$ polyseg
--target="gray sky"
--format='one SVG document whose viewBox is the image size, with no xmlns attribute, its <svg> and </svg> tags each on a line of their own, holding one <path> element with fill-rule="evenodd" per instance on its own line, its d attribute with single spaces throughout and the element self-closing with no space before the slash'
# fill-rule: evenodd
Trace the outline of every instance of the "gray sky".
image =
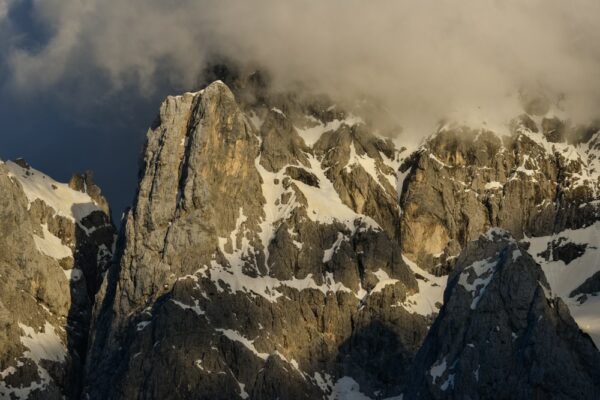
<svg viewBox="0 0 600 400">
<path fill-rule="evenodd" d="M 366 94 L 381 101 L 416 140 L 430 133 L 429 124 L 446 115 L 485 113 L 484 118 L 505 118 L 515 111 L 511 102 L 519 88 L 544 89 L 550 96 L 567 95 L 563 106 L 577 121 L 595 116 L 600 104 L 600 3 L 596 0 L 425 0 L 363 1 L 353 0 L 305 1 L 109 0 L 0 0 L 0 116 L 4 122 L 0 135 L 0 158 L 24 156 L 36 167 L 63 180 L 73 171 L 93 168 L 117 215 L 134 194 L 137 171 L 137 160 L 146 128 L 155 116 L 161 99 L 166 95 L 194 89 L 202 66 L 216 54 L 266 66 L 281 88 L 298 81 L 343 98 Z"/>
</svg>

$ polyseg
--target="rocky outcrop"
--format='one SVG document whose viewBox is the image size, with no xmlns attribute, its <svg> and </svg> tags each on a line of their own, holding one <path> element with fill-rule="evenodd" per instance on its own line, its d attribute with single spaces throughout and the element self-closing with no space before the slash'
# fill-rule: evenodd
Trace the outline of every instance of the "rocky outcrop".
<svg viewBox="0 0 600 400">
<path fill-rule="evenodd" d="M 297 129 L 283 110 L 270 109 L 263 119 L 242 110 L 228 86 L 216 81 L 201 92 L 168 98 L 162 106 L 159 121 L 148 134 L 139 190 L 134 208 L 127 215 L 121 241 L 120 261 L 109 273 L 98 308 L 85 394 L 91 398 L 186 398 L 194 395 L 203 398 L 318 398 L 330 394 L 337 379 L 349 374 L 368 392 L 392 393 L 400 387 L 404 374 L 427 329 L 431 317 L 408 311 L 402 304 L 419 290 L 415 275 L 402 258 L 396 232 L 399 220 L 394 168 L 384 163 L 397 157 L 392 144 L 376 138 L 362 128 L 339 122 L 329 131 L 325 121 L 312 128 L 323 132 L 312 143 L 305 130 Z"/>
<path fill-rule="evenodd" d="M 600 270 L 585 280 L 583 283 L 570 293 L 570 296 L 573 297 L 580 295 L 586 296 L 589 295 L 598 296 L 600 293 Z M 581 302 L 585 301 L 585 299 L 580 299 Z"/>
<path fill-rule="evenodd" d="M 444 305 L 416 358 L 413 379 L 405 393 L 405 399 L 474 399 L 497 398 L 525 399 L 540 398 L 563 399 L 595 399 L 600 391 L 600 354 L 589 337 L 581 332 L 561 299 L 553 296 L 542 270 L 506 231 L 493 229 L 476 241 L 469 244 L 458 258 L 455 271 L 449 276 Z"/>
<path fill-rule="evenodd" d="M 500 227 L 509 231 L 518 239 L 528 236 L 546 236 L 568 229 L 576 229 L 590 225 L 599 218 L 598 203 L 600 169 L 597 164 L 597 150 L 594 144 L 599 133 L 576 145 L 567 144 L 564 137 L 548 139 L 550 133 L 559 129 L 555 119 L 539 118 L 537 124 L 530 116 L 524 115 L 514 120 L 510 136 L 501 137 L 491 131 L 447 124 L 425 143 L 405 168 L 410 171 L 400 202 L 402 210 L 402 247 L 405 254 L 422 266 L 439 274 L 448 273 L 452 268 L 452 261 L 466 244 L 491 227 Z M 566 129 L 561 121 L 560 130 Z"/>
<path fill-rule="evenodd" d="M 77 398 L 81 389 L 82 370 L 86 354 L 92 307 L 102 274 L 111 259 L 114 231 L 110 218 L 87 194 L 77 192 L 32 168 L 22 160 L 15 163 L 0 163 L 0 326 L 0 398 L 60 399 L 65 397 Z"/>
<path fill-rule="evenodd" d="M 93 177 L 94 177 L 93 171 L 87 171 L 83 173 L 77 173 L 72 176 L 68 184 L 71 189 L 84 193 L 87 193 L 104 214 L 110 218 L 111 212 L 108 202 L 103 196 L 100 188 L 96 184 Z"/>
</svg>

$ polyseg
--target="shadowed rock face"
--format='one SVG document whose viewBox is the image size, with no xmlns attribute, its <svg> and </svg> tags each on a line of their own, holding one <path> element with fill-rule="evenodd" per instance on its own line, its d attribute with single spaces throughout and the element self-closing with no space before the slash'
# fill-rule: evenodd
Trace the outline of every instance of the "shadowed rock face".
<svg viewBox="0 0 600 400">
<path fill-rule="evenodd" d="M 487 235 L 469 244 L 458 259 L 455 271 L 449 276 L 444 305 L 416 358 L 413 377 L 405 392 L 407 397 L 413 399 L 474 399 L 497 398 L 525 399 L 540 398 L 573 399 L 595 399 L 600 391 L 600 354 L 589 337 L 581 332 L 561 299 L 552 295 L 542 270 L 505 230 L 491 230 Z"/>
<path fill-rule="evenodd" d="M 57 183 L 22 161 L 18 163 L 0 163 L 0 326 L 0 398 L 60 399 L 65 397 L 78 398 L 80 390 L 93 302 L 101 277 L 112 256 L 114 230 L 109 217 L 87 193 L 77 193 L 64 184 Z M 102 199 L 98 188 L 90 182 L 88 189 L 95 191 L 97 199 Z"/>
</svg>

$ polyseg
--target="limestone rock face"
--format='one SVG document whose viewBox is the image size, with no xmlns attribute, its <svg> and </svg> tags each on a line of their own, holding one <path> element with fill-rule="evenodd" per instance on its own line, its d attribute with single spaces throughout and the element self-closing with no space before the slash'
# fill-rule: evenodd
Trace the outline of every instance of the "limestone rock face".
<svg viewBox="0 0 600 400">
<path fill-rule="evenodd" d="M 419 314 L 406 309 L 403 302 L 420 291 L 416 277 L 402 257 L 398 240 L 399 212 L 395 183 L 395 147 L 349 121 L 323 122 L 314 117 L 313 126 L 302 130 L 283 110 L 273 107 L 262 113 L 245 111 L 223 82 L 215 82 L 201 92 L 168 98 L 161 107 L 159 120 L 148 133 L 136 203 L 126 218 L 119 247 L 121 252 L 102 289 L 87 373 L 85 394 L 91 398 L 193 398 L 319 398 L 332 393 L 336 379 L 350 373 L 366 392 L 397 392 L 413 357 L 431 321 L 432 310 Z"/>
<path fill-rule="evenodd" d="M 582 143 L 570 144 L 560 138 L 548 139 L 548 134 L 559 128 L 549 126 L 558 122 L 544 118 L 537 123 L 530 116 L 524 115 L 513 120 L 511 135 L 502 137 L 484 128 L 475 130 L 467 127 L 448 124 L 441 127 L 433 137 L 426 141 L 406 168 L 410 171 L 400 202 L 403 211 L 401 224 L 403 252 L 421 266 L 440 274 L 448 273 L 452 268 L 452 260 L 468 242 L 475 239 L 490 227 L 500 227 L 509 231 L 518 239 L 534 236 L 547 236 L 568 229 L 580 229 L 598 221 L 599 213 L 597 200 L 599 195 L 598 133 Z"/>
<path fill-rule="evenodd" d="M 444 305 L 416 358 L 413 377 L 405 393 L 406 398 L 419 399 L 509 398 L 514 399 L 548 398 L 559 399 L 595 399 L 600 391 L 600 355 L 589 336 L 581 332 L 561 299 L 553 295 L 541 269 L 507 232 L 494 228 L 475 242 L 469 243 L 457 261 L 455 271 L 449 276 Z"/>
<path fill-rule="evenodd" d="M 96 203 L 89 195 L 74 191 L 65 184 L 58 183 L 22 161 L 0 163 L 0 326 L 0 398 L 61 399 L 65 397 L 78 398 L 80 390 L 93 302 L 103 273 L 107 268 L 113 252 L 114 232 L 109 215 L 100 208 L 106 203 L 95 185 L 96 197 L 104 201 Z"/>
</svg>

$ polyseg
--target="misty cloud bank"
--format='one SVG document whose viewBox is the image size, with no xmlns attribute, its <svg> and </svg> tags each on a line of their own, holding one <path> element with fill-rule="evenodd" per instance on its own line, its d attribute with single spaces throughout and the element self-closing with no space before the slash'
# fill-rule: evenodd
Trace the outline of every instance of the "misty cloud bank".
<svg viewBox="0 0 600 400">
<path fill-rule="evenodd" d="M 48 0 L 31 2 L 29 13 L 42 39 L 33 42 L 24 38 L 20 26 L 11 19 L 11 9 L 18 7 L 20 0 L 0 0 L 0 48 L 5 55 L 6 84 L 16 93 L 35 95 L 67 82 L 89 98 L 98 90 L 136 90 L 145 96 L 165 85 L 189 90 L 197 88 L 199 70 L 217 54 L 245 63 L 250 62 L 265 66 L 280 86 L 299 82 L 339 96 L 369 95 L 378 99 L 400 120 L 436 119 L 447 114 L 484 110 L 501 118 L 514 112 L 510 100 L 521 87 L 544 91 L 553 98 L 565 94 L 563 105 L 574 118 L 597 117 L 600 103 L 600 4 L 597 0 L 442 1 L 369 1 L 347 0 L 285 2 L 274 0 L 241 1 L 77 0 Z M 109 82 L 108 86 L 94 83 Z"/>
</svg>

